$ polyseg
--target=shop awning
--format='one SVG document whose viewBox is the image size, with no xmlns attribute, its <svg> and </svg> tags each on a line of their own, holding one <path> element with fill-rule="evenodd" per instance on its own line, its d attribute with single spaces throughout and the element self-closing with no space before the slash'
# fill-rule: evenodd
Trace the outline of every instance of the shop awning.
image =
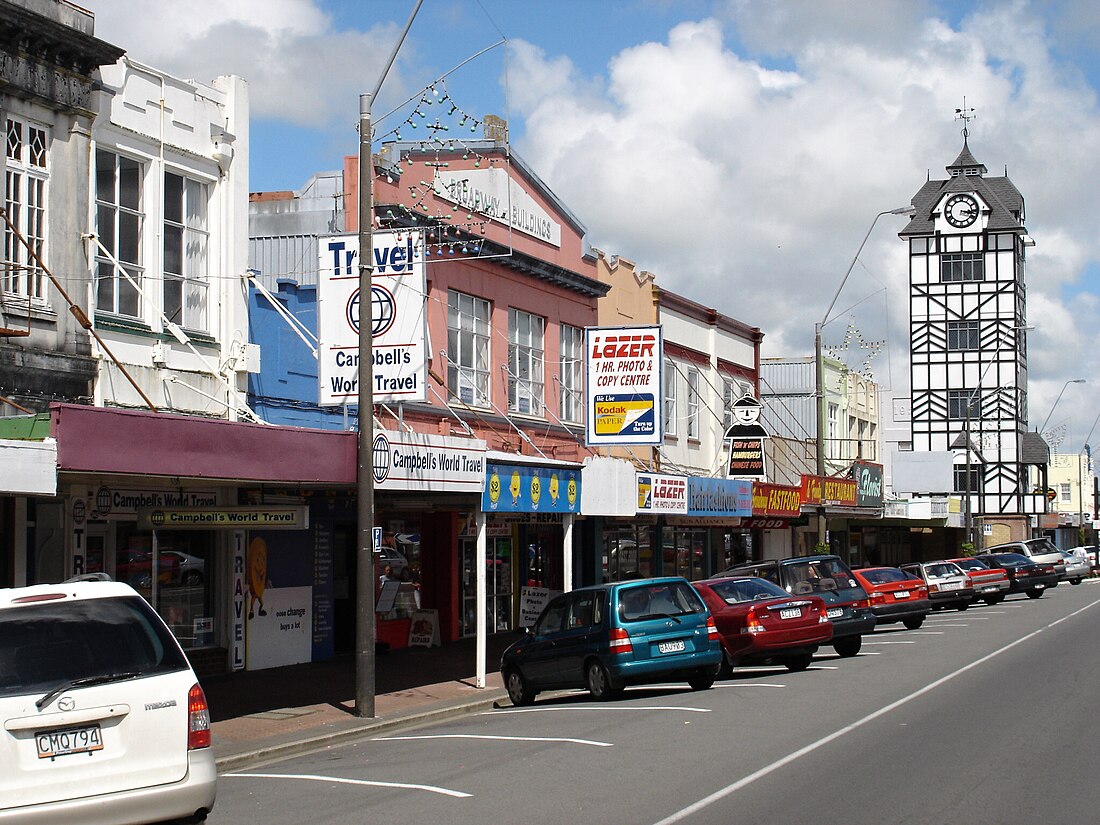
<svg viewBox="0 0 1100 825">
<path fill-rule="evenodd" d="M 0 439 L 0 493 L 5 494 L 54 496 L 57 490 L 57 445 L 54 439 L 45 439 L 38 441 L 27 441 Z"/>
</svg>

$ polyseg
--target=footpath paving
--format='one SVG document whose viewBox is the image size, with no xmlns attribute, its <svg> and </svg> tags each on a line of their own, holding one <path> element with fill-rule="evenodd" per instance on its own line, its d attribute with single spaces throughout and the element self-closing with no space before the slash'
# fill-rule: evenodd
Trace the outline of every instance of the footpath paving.
<svg viewBox="0 0 1100 825">
<path fill-rule="evenodd" d="M 323 662 L 221 675 L 201 679 L 211 709 L 213 745 L 220 773 L 230 772 L 390 730 L 426 724 L 452 716 L 486 709 L 507 698 L 498 671 L 501 652 L 520 634 L 500 634 L 490 638 L 488 646 L 486 688 L 475 686 L 476 662 L 472 639 L 433 649 L 413 648 L 379 653 L 375 658 L 375 716 L 366 719 L 355 715 L 355 662 L 352 656 L 342 656 Z"/>
</svg>

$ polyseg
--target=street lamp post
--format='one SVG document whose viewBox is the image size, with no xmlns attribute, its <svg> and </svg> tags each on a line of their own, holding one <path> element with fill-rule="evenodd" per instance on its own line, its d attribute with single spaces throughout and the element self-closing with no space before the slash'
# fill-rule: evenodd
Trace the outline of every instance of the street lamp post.
<svg viewBox="0 0 1100 825">
<path fill-rule="evenodd" d="M 815 325 L 815 351 L 817 416 L 816 439 L 816 470 L 818 478 L 823 479 L 826 474 L 825 451 L 826 400 L 822 332 L 823 328 L 829 321 L 829 316 L 879 218 L 885 215 L 897 215 L 912 216 L 916 211 L 915 207 L 909 206 L 883 211 L 876 214 L 871 224 L 836 291 L 821 321 Z M 817 527 L 818 543 L 826 543 L 827 525 L 824 496 L 824 485 L 822 481 L 817 518 Z"/>
<path fill-rule="evenodd" d="M 356 607 L 355 714 L 360 717 L 375 717 L 375 650 L 376 640 L 374 544 L 373 540 L 374 510 L 373 444 L 374 436 L 373 401 L 372 313 L 373 237 L 373 179 L 371 107 L 423 2 L 418 0 L 371 93 L 360 95 L 358 199 L 359 272 L 358 390 L 357 491 Z"/>
<path fill-rule="evenodd" d="M 1077 384 L 1086 383 L 1086 379 L 1080 378 L 1082 379 L 1070 379 L 1065 382 L 1058 395 L 1048 414 L 1039 430 L 1040 434 L 1044 433 L 1047 425 L 1065 390 L 1069 384 Z"/>
<path fill-rule="evenodd" d="M 1081 544 L 1090 545 L 1096 542 L 1086 540 L 1083 517 L 1084 509 L 1083 471 L 1080 453 L 1077 457 L 1078 463 L 1078 494 L 1079 504 L 1078 521 L 1079 537 L 1081 540 Z M 1089 445 L 1090 440 L 1098 422 L 1100 422 L 1100 413 L 1098 413 L 1084 441 L 1082 452 L 1086 454 L 1091 462 L 1091 453 Z M 1095 528 L 1090 528 L 1090 532 L 1094 529 Z"/>
</svg>

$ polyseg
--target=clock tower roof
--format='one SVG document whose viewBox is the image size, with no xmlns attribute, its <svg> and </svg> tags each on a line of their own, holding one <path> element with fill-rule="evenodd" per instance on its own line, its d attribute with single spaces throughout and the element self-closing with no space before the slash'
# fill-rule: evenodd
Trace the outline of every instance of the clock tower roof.
<svg viewBox="0 0 1100 825">
<path fill-rule="evenodd" d="M 959 155 L 953 163 L 945 168 L 952 177 L 963 176 L 982 176 L 988 172 L 986 167 L 975 159 L 968 146 L 967 138 L 964 135 L 964 145 Z"/>
</svg>

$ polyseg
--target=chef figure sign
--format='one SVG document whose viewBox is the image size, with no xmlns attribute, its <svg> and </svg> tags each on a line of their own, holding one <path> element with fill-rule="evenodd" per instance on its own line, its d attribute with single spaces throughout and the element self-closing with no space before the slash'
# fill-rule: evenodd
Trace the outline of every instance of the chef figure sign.
<svg viewBox="0 0 1100 825">
<path fill-rule="evenodd" d="M 760 401 L 750 395 L 746 394 L 732 404 L 733 423 L 726 433 L 726 440 L 729 445 L 729 460 L 726 477 L 734 477 L 766 478 L 764 451 L 764 441 L 769 435 L 758 420 L 762 409 Z"/>
</svg>

